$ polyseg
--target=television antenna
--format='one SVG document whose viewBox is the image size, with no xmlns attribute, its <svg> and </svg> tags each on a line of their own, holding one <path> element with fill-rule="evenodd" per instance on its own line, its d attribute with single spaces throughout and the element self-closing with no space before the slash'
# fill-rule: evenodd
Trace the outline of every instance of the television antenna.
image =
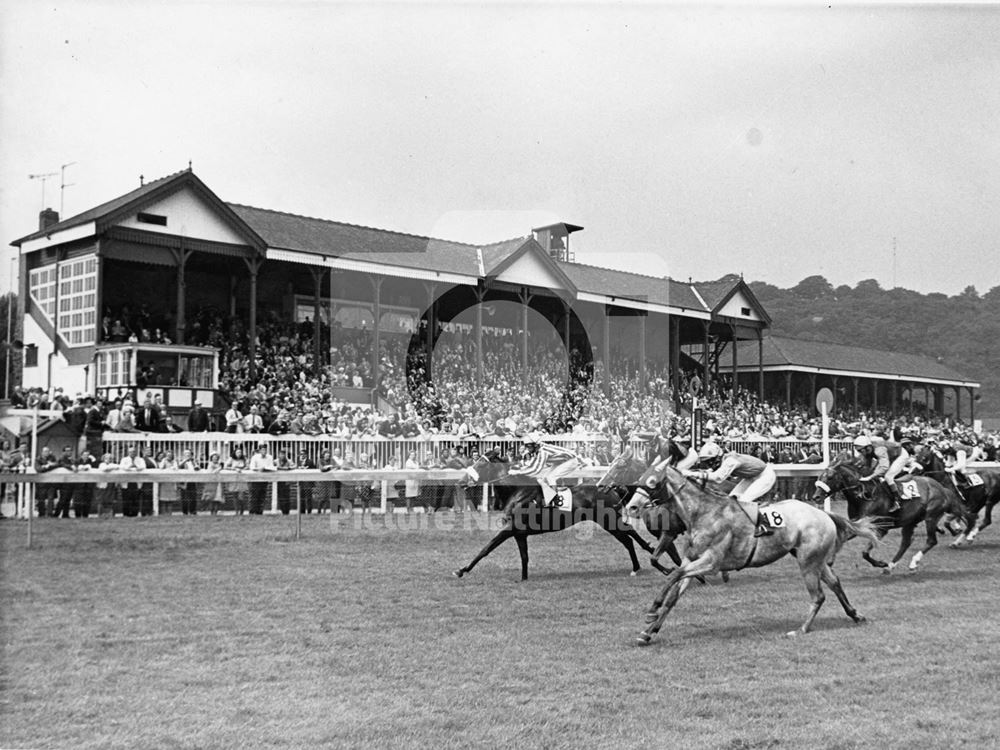
<svg viewBox="0 0 1000 750">
<path fill-rule="evenodd" d="M 66 187 L 75 185 L 75 183 L 65 183 L 65 172 L 66 168 L 76 164 L 76 162 L 72 162 L 61 165 L 60 202 L 60 218 L 64 218 L 64 191 Z"/>
<path fill-rule="evenodd" d="M 48 178 L 59 176 L 59 173 L 55 172 L 47 173 L 31 174 L 27 175 L 29 179 L 37 179 L 41 180 L 42 188 L 42 203 L 41 208 L 43 211 L 46 207 L 45 202 L 45 182 Z"/>
</svg>

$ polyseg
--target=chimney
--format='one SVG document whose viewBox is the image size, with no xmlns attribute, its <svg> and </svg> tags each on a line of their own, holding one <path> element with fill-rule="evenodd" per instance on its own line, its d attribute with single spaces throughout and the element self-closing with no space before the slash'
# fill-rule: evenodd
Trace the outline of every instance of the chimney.
<svg viewBox="0 0 1000 750">
<path fill-rule="evenodd" d="M 45 230 L 59 222 L 59 213 L 49 207 L 40 212 L 39 217 L 39 231 Z"/>
</svg>

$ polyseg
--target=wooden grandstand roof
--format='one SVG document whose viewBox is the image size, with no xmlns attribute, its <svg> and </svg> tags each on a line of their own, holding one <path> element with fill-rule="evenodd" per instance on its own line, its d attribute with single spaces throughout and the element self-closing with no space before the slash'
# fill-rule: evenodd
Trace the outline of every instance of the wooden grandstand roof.
<svg viewBox="0 0 1000 750">
<path fill-rule="evenodd" d="M 763 366 L 765 370 L 779 370 L 790 369 L 837 375 L 860 375 L 866 377 L 893 379 L 909 379 L 975 387 L 979 387 L 979 383 L 970 380 L 962 374 L 928 357 L 912 354 L 879 350 L 825 342 L 766 335 L 763 341 Z M 739 370 L 756 370 L 758 366 L 758 346 L 756 342 L 740 343 L 737 357 Z"/>
</svg>

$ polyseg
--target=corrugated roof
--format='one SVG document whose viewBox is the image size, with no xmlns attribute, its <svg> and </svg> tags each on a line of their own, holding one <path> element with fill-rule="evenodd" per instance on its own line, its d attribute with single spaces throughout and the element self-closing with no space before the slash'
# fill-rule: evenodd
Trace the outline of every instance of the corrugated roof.
<svg viewBox="0 0 1000 750">
<path fill-rule="evenodd" d="M 968 377 L 928 357 L 824 342 L 773 336 L 766 336 L 763 342 L 763 366 L 794 366 L 809 367 L 827 371 L 853 371 L 884 375 L 966 382 L 972 382 Z M 740 368 L 753 368 L 758 366 L 758 346 L 756 342 L 745 342 L 740 344 L 737 356 Z"/>
<path fill-rule="evenodd" d="M 558 263 L 580 291 L 646 301 L 653 303 L 701 311 L 707 311 L 705 306 L 699 301 L 689 285 L 667 278 L 647 276 L 641 274 L 564 261 Z"/>
<path fill-rule="evenodd" d="M 479 272 L 476 246 L 433 238 L 303 216 L 236 204 L 227 205 L 249 226 L 266 240 L 268 247 L 360 261 L 366 261 L 419 269 L 453 273 L 478 277 Z"/>
</svg>

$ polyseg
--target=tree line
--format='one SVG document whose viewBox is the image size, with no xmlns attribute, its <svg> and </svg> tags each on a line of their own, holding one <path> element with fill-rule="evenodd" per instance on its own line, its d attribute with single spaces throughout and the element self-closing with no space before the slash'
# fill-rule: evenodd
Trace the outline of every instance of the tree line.
<svg viewBox="0 0 1000 750">
<path fill-rule="evenodd" d="M 930 358 L 981 384 L 976 410 L 976 417 L 1000 418 L 1000 285 L 981 295 L 972 284 L 955 296 L 936 293 L 924 294 L 903 288 L 883 289 L 875 279 L 862 280 L 853 287 L 847 285 L 833 286 L 821 275 L 806 277 L 793 287 L 785 289 L 760 281 L 748 284 L 772 318 L 772 333 L 776 335 L 920 355 Z"/>
</svg>

